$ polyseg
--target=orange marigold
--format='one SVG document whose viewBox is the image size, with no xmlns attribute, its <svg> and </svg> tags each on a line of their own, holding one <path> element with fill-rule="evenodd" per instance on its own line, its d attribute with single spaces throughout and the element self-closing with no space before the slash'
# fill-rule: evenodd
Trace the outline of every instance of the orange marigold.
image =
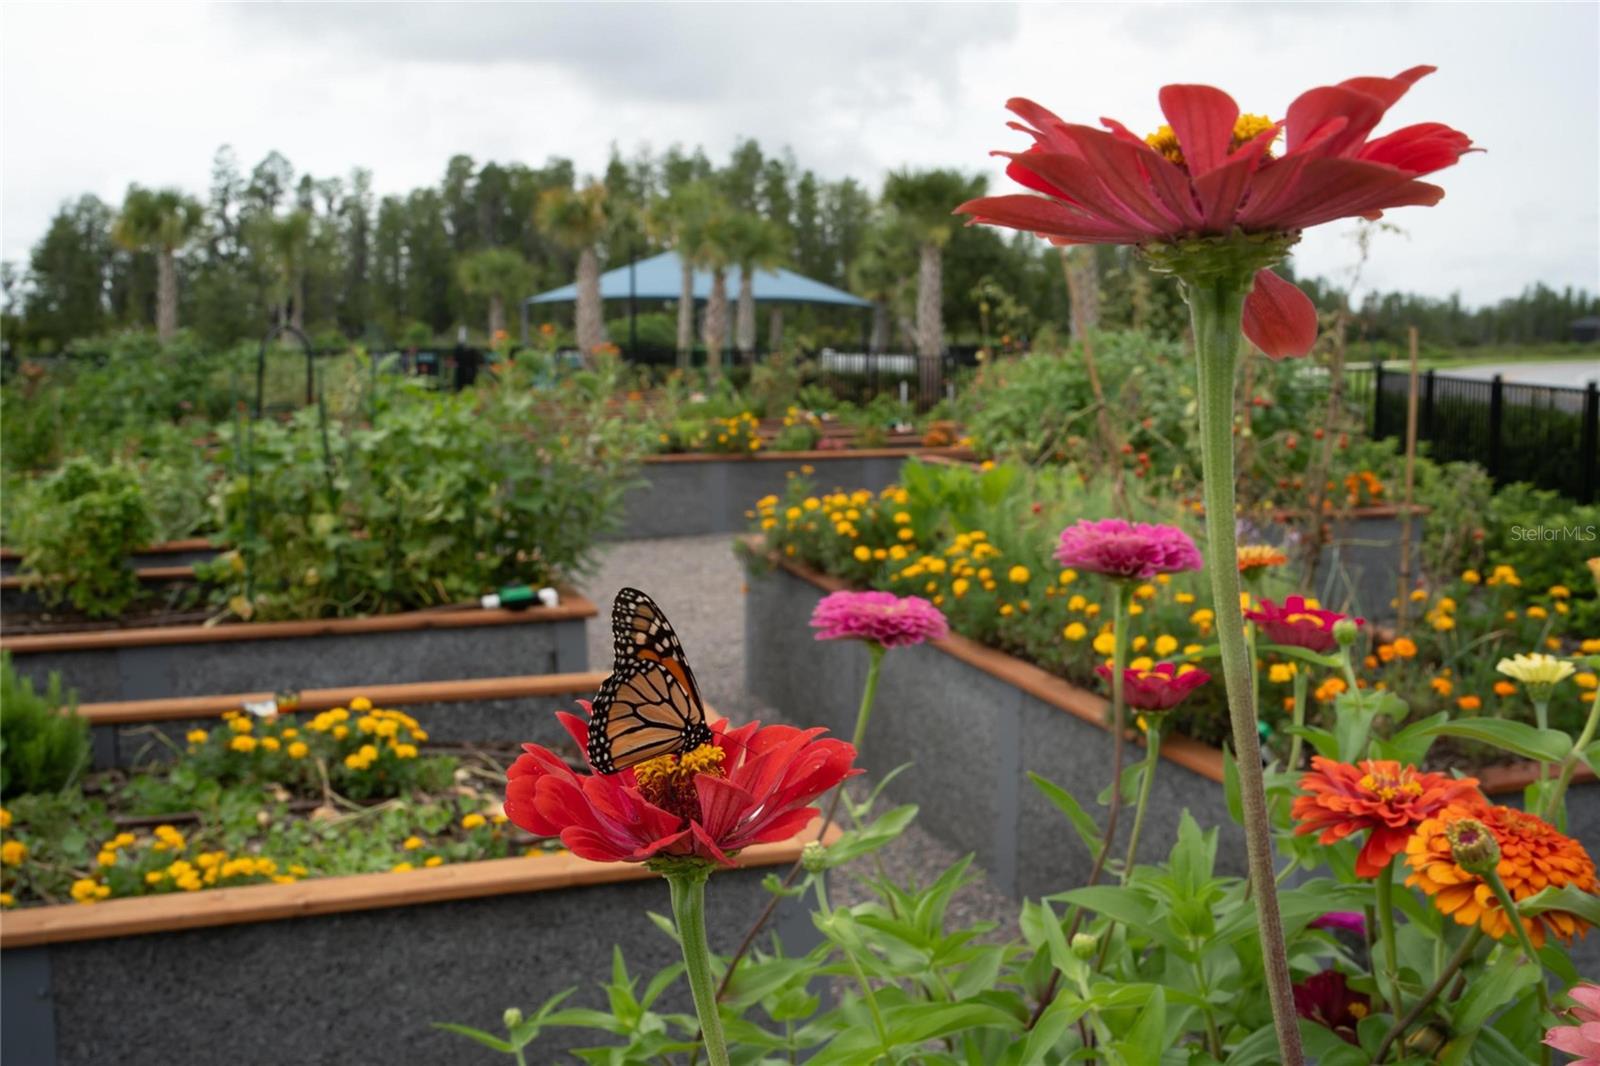
<svg viewBox="0 0 1600 1066">
<path fill-rule="evenodd" d="M 1405 884 L 1423 889 L 1441 913 L 1452 916 L 1459 925 L 1477 925 L 1490 936 L 1500 940 L 1511 934 L 1510 922 L 1487 883 L 1481 878 L 1456 864 L 1448 835 L 1451 824 L 1465 818 L 1474 818 L 1491 830 L 1502 854 L 1496 871 L 1513 901 L 1519 903 L 1549 886 L 1572 886 L 1589 893 L 1600 893 L 1594 863 L 1581 844 L 1534 815 L 1504 806 L 1491 806 L 1477 797 L 1465 802 L 1455 802 L 1422 823 L 1406 845 L 1406 860 L 1413 870 Z M 1534 946 L 1542 946 L 1549 933 L 1567 942 L 1586 933 L 1588 924 L 1571 912 L 1552 910 L 1521 918 Z"/>
<path fill-rule="evenodd" d="M 1477 796 L 1477 779 L 1470 778 L 1453 779 L 1444 774 L 1421 772 L 1392 760 L 1366 760 L 1352 766 L 1316 755 L 1312 761 L 1313 769 L 1300 780 L 1300 788 L 1307 794 L 1295 799 L 1291 814 L 1298 822 L 1296 834 L 1321 833 L 1317 840 L 1325 846 L 1368 828 L 1372 831 L 1357 858 L 1356 873 L 1362 877 L 1375 877 L 1406 847 L 1414 829 L 1432 815 L 1464 797 Z"/>
</svg>

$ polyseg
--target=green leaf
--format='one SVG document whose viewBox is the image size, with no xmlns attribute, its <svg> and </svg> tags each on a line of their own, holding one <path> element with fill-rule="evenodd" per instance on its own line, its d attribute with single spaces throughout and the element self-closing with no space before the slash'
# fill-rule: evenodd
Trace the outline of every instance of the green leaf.
<svg viewBox="0 0 1600 1066">
<path fill-rule="evenodd" d="M 1313 652 L 1305 648 L 1289 645 L 1280 645 L 1264 642 L 1257 645 L 1257 654 L 1274 653 L 1294 658 L 1330 669 L 1340 669 L 1343 665 L 1343 658 L 1336 654 L 1326 654 Z"/>
<path fill-rule="evenodd" d="M 453 1023 L 433 1022 L 432 1027 L 466 1037 L 482 1045 L 505 1054 L 514 1054 L 517 1050 L 511 1043 L 496 1037 L 489 1033 L 472 1027 Z"/>
<path fill-rule="evenodd" d="M 1065 989 L 1061 989 L 1049 1006 L 1041 1015 L 1029 1034 L 1022 1050 L 1019 1062 L 1020 1066 L 1031 1066 L 1043 1062 L 1045 1055 L 1055 1047 L 1065 1033 L 1086 1011 L 1085 1005 L 1074 995 Z"/>
<path fill-rule="evenodd" d="M 1387 738 L 1373 739 L 1370 752 L 1373 758 L 1391 759 L 1404 764 L 1421 765 L 1438 734 L 1430 730 L 1449 720 L 1449 712 L 1440 712 L 1399 730 Z"/>
<path fill-rule="evenodd" d="M 1585 892 L 1571 885 L 1551 886 L 1528 898 L 1517 903 L 1519 913 L 1528 916 L 1554 910 L 1566 911 L 1577 915 L 1591 925 L 1600 925 L 1600 896 Z"/>
<path fill-rule="evenodd" d="M 1159 1066 L 1166 1047 L 1166 1005 L 1164 992 L 1160 986 L 1156 986 L 1150 995 L 1149 999 L 1125 1037 L 1115 1043 L 1128 1066 Z"/>
<path fill-rule="evenodd" d="M 1556 762 L 1567 756 L 1572 747 L 1572 741 L 1562 732 L 1551 730 L 1542 730 L 1522 722 L 1490 718 L 1473 718 L 1442 722 L 1426 731 L 1439 735 L 1464 738 L 1488 744 L 1535 761 Z"/>
<path fill-rule="evenodd" d="M 1096 823 L 1069 792 L 1036 773 L 1031 772 L 1027 775 L 1033 783 L 1069 820 L 1091 857 L 1097 854 L 1102 845 L 1099 829 Z"/>
</svg>

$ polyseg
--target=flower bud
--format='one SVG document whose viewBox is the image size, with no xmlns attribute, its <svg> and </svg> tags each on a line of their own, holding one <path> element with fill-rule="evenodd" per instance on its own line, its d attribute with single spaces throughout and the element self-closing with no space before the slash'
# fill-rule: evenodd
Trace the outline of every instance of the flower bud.
<svg viewBox="0 0 1600 1066">
<path fill-rule="evenodd" d="M 503 1017 L 504 1026 L 508 1030 L 514 1029 L 522 1023 L 524 1019 L 522 1011 L 514 1006 L 505 1010 Z"/>
<path fill-rule="evenodd" d="M 1359 628 L 1354 621 L 1348 618 L 1343 618 L 1333 624 L 1331 632 L 1340 647 L 1349 647 L 1355 643 L 1359 634 Z"/>
<path fill-rule="evenodd" d="M 1458 866 L 1470 873 L 1481 876 L 1494 872 L 1502 855 L 1496 838 L 1482 822 L 1471 818 L 1465 818 L 1451 824 L 1445 832 L 1452 848 L 1452 857 Z"/>
<path fill-rule="evenodd" d="M 1448 1032 L 1435 1024 L 1429 1024 L 1416 1029 L 1405 1041 L 1405 1046 L 1408 1051 L 1430 1058 L 1443 1049 L 1449 1038 Z"/>
<path fill-rule="evenodd" d="M 1087 960 L 1093 956 L 1097 948 L 1098 938 L 1091 934 L 1081 932 L 1073 935 L 1070 943 L 1070 947 L 1074 955 L 1080 959 Z"/>
<path fill-rule="evenodd" d="M 815 841 L 806 844 L 802 850 L 801 860 L 805 870 L 810 873 L 819 873 L 825 871 L 828 867 L 826 847 L 819 842 Z"/>
</svg>

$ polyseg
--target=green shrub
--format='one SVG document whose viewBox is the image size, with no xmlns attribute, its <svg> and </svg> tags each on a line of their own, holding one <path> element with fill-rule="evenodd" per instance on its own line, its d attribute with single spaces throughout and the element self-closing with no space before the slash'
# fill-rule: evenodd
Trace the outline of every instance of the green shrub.
<svg viewBox="0 0 1600 1066">
<path fill-rule="evenodd" d="M 76 713 L 76 693 L 63 691 L 60 675 L 52 672 L 44 695 L 36 694 L 32 681 L 16 674 L 9 653 L 0 651 L 0 796 L 7 799 L 19 794 L 58 791 L 73 783 L 89 762 L 90 745 L 88 723 Z"/>
<path fill-rule="evenodd" d="M 37 592 L 52 607 L 64 601 L 92 617 L 108 617 L 121 613 L 142 591 L 126 557 L 150 542 L 155 529 L 136 469 L 119 462 L 105 463 L 79 456 L 39 482 L 29 498 L 29 509 L 18 521 L 18 542 L 23 556 L 22 573 L 37 580 Z"/>
</svg>

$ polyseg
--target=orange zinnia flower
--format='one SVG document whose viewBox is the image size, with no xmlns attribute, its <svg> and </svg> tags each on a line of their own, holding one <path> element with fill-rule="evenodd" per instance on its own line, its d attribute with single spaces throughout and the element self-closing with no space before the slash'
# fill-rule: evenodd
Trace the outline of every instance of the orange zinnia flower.
<svg viewBox="0 0 1600 1066">
<path fill-rule="evenodd" d="M 1288 561 L 1288 557 L 1276 548 L 1266 545 L 1243 545 L 1237 549 L 1237 567 L 1240 573 L 1248 575 L 1266 568 L 1285 565 Z"/>
<path fill-rule="evenodd" d="M 1300 788 L 1307 794 L 1295 799 L 1291 814 L 1298 822 L 1296 834 L 1319 832 L 1318 842 L 1326 846 L 1367 828 L 1372 831 L 1357 859 L 1356 874 L 1362 877 L 1376 877 L 1406 845 L 1417 825 L 1452 803 L 1469 796 L 1476 796 L 1477 780 L 1472 778 L 1453 779 L 1443 774 L 1418 772 L 1415 767 L 1388 760 L 1367 760 L 1352 766 L 1316 755 L 1312 761 L 1313 770 L 1300 779 Z"/>
<path fill-rule="evenodd" d="M 1459 925 L 1478 925 L 1490 936 L 1501 940 L 1511 933 L 1510 923 L 1487 882 L 1459 866 L 1454 859 L 1448 833 L 1451 823 L 1472 817 L 1490 829 L 1502 854 L 1496 870 L 1513 902 L 1521 902 L 1549 886 L 1572 886 L 1589 893 L 1600 893 L 1594 863 L 1581 844 L 1536 816 L 1505 806 L 1490 806 L 1478 800 L 1453 803 L 1421 824 L 1406 846 L 1406 860 L 1413 870 L 1404 883 L 1423 889 L 1440 912 L 1452 916 Z M 1571 912 L 1552 910 L 1521 918 L 1532 943 L 1540 948 L 1550 932 L 1564 941 L 1587 932 L 1587 923 Z"/>
</svg>

